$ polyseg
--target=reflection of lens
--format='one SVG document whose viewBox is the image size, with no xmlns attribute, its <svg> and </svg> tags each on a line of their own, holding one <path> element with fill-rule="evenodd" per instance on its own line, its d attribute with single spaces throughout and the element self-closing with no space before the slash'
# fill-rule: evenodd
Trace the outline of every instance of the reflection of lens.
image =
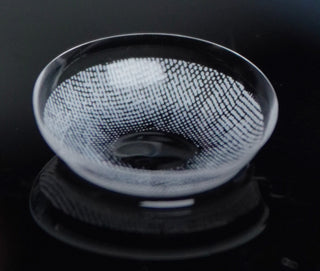
<svg viewBox="0 0 320 271">
<path fill-rule="evenodd" d="M 250 160 L 269 137 L 274 127 L 277 116 L 277 101 L 271 85 L 261 72 L 252 64 L 235 53 L 212 43 L 185 37 L 169 35 L 150 35 L 121 36 L 95 41 L 75 48 L 58 57 L 46 67 L 37 82 L 34 94 L 34 107 L 39 127 L 47 142 L 60 157 L 77 173 L 89 181 L 111 190 L 132 195 L 154 197 L 170 197 L 183 196 L 204 191 L 221 185 L 237 174 Z M 126 148 L 119 149 L 119 142 L 138 133 L 143 137 L 130 143 L 126 142 Z M 173 156 L 184 149 L 178 146 L 184 139 L 187 150 L 192 145 L 195 149 L 183 156 Z M 149 141 L 151 133 L 161 133 L 161 139 Z M 172 135 L 177 136 L 173 141 Z"/>
<path fill-rule="evenodd" d="M 81 180 L 71 172 L 55 157 L 46 166 L 39 175 L 31 194 L 30 203 L 33 216 L 38 224 L 48 233 L 61 240 L 77 247 L 104 254 L 145 260 L 150 259 L 183 259 L 216 253 L 236 247 L 250 240 L 259 234 L 264 229 L 268 211 L 261 197 L 257 184 L 252 178 L 251 169 L 241 171 L 237 176 L 226 184 L 209 192 L 191 197 L 172 199 L 146 199 L 116 194 L 92 185 Z"/>
</svg>

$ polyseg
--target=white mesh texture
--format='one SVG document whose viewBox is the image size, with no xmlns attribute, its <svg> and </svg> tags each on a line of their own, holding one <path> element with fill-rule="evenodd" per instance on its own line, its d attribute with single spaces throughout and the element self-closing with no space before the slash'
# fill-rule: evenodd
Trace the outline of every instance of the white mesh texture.
<svg viewBox="0 0 320 271">
<path fill-rule="evenodd" d="M 184 169 L 209 168 L 213 169 L 234 162 L 247 154 L 254 145 L 262 139 L 264 130 L 263 116 L 259 105 L 241 83 L 218 71 L 201 65 L 180 60 L 159 58 L 130 58 L 90 67 L 78 73 L 60 84 L 50 95 L 44 108 L 44 122 L 47 128 L 61 143 L 66 148 L 75 152 L 84 159 L 109 166 L 129 166 L 112 157 L 112 144 L 121 136 L 131 132 L 154 130 L 178 134 L 194 142 L 200 149 L 197 155 L 185 165 Z"/>
<path fill-rule="evenodd" d="M 264 121 L 261 109 L 250 92 L 239 82 L 219 71 L 199 64 L 169 58 L 128 58 L 90 67 L 65 80 L 51 93 L 45 105 L 43 119 L 46 128 L 59 144 L 59 148 L 71 153 L 86 166 L 86 161 L 94 164 L 97 175 L 102 176 L 97 183 L 109 183 L 112 188 L 130 193 L 161 195 L 165 193 L 172 195 L 189 193 L 195 190 L 201 191 L 214 184 L 208 182 L 212 175 L 212 182 L 221 183 L 228 174 L 214 177 L 214 172 L 222 168 L 231 168 L 241 160 L 248 159 L 256 146 L 260 144 L 264 134 Z M 189 171 L 188 175 L 167 175 L 164 179 L 149 170 L 142 170 L 132 169 L 112 155 L 112 145 L 120 137 L 130 132 L 157 131 L 178 134 L 190 140 L 199 147 L 198 153 L 183 166 L 173 171 Z M 192 171 L 204 169 L 209 170 L 201 187 L 198 175 Z M 120 175 L 119 170 L 127 173 Z M 126 186 L 120 186 L 118 180 Z M 94 176 L 86 169 L 88 175 Z M 235 174 L 230 171 L 229 177 Z"/>
</svg>

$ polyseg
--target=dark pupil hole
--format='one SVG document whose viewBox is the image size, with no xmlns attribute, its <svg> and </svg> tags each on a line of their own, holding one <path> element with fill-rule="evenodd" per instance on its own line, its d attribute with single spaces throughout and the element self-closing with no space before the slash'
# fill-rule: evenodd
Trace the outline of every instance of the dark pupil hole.
<svg viewBox="0 0 320 271">
<path fill-rule="evenodd" d="M 192 143 L 181 136 L 174 134 L 170 134 L 159 132 L 152 132 L 148 131 L 146 132 L 141 132 L 125 135 L 119 138 L 113 145 L 113 154 L 115 158 L 120 160 L 126 164 L 130 164 L 134 168 L 159 170 L 160 169 L 173 169 L 184 165 L 188 160 L 194 156 L 197 151 L 197 147 Z"/>
</svg>

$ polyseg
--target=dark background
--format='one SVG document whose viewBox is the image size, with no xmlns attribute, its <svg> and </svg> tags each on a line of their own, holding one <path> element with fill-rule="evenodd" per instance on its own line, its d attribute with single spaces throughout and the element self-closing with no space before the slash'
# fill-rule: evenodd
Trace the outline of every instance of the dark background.
<svg viewBox="0 0 320 271">
<path fill-rule="evenodd" d="M 106 269 L 161 270 L 172 267 L 176 269 L 229 270 L 320 270 L 320 205 L 318 185 L 318 175 L 320 146 L 319 142 L 320 90 L 319 82 L 320 66 L 320 2 L 316 0 L 240 0 L 205 0 L 119 1 L 98 0 L 90 1 L 79 0 L 75 1 L 60 0 L 50 1 L 1 0 L 0 5 L 0 196 L 0 270 L 51 270 L 71 268 L 95 270 L 102 267 Z M 28 208 L 28 193 L 33 180 L 37 173 L 53 154 L 41 138 L 34 120 L 31 101 L 33 85 L 42 68 L 54 57 L 72 46 L 100 37 L 133 32 L 158 32 L 184 34 L 209 40 L 226 46 L 238 52 L 253 62 L 267 75 L 274 87 L 278 96 L 280 107 L 279 121 L 273 136 L 255 159 L 257 175 L 267 176 L 273 185 L 273 193 L 284 196 L 284 200 L 275 200 L 270 203 L 271 215 L 269 226 L 261 236 L 249 244 L 227 253 L 192 261 L 161 263 L 131 262 L 98 256 L 72 248 L 53 239 L 41 231 L 32 220 Z"/>
</svg>

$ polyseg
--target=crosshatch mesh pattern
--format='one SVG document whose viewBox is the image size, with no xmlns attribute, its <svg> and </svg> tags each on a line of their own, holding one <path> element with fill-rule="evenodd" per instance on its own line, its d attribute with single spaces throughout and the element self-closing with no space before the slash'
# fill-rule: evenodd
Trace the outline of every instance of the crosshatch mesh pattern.
<svg viewBox="0 0 320 271">
<path fill-rule="evenodd" d="M 179 170 L 186 170 L 206 168 L 217 169 L 222 166 L 231 165 L 249 153 L 251 148 L 261 141 L 264 131 L 264 121 L 260 106 L 255 100 L 251 93 L 247 91 L 241 83 L 215 69 L 198 64 L 175 59 L 161 58 L 127 58 L 108 63 L 96 65 L 79 72 L 63 82 L 51 93 L 46 103 L 44 111 L 44 123 L 47 128 L 63 147 L 76 153 L 85 159 L 110 167 L 131 167 L 113 157 L 112 152 L 113 143 L 121 136 L 131 132 L 152 131 L 158 131 L 178 134 L 195 143 L 199 148 L 198 153 Z"/>
</svg>

